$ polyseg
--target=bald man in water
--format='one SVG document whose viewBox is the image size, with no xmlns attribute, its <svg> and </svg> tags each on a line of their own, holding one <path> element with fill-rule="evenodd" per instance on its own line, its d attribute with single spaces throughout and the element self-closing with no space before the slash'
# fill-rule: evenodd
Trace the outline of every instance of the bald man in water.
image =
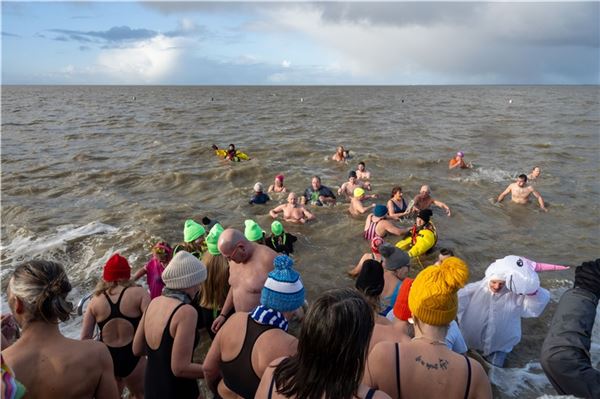
<svg viewBox="0 0 600 399">
<path fill-rule="evenodd" d="M 442 208 L 446 212 L 447 216 L 451 216 L 451 212 L 449 207 L 444 203 L 442 201 L 436 200 L 431 197 L 431 191 L 429 185 L 423 185 L 420 189 L 420 193 L 414 197 L 412 210 L 415 212 L 418 212 L 425 209 L 429 209 L 433 205 Z"/>
<path fill-rule="evenodd" d="M 234 229 L 226 229 L 220 236 L 218 242 L 218 248 L 221 253 L 229 262 L 229 279 L 230 289 L 220 315 L 215 320 L 212 325 L 212 330 L 216 333 L 233 309 L 238 312 L 249 312 L 260 304 L 261 292 L 269 272 L 273 270 L 273 260 L 278 254 L 267 246 L 254 243 L 247 240 L 242 232 Z"/>
</svg>

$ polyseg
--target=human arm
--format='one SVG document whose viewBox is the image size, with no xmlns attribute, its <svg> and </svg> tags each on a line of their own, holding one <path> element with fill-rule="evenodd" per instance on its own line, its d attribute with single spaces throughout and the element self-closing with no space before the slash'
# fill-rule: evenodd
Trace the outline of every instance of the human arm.
<svg viewBox="0 0 600 399">
<path fill-rule="evenodd" d="M 136 281 L 142 277 L 147 274 L 146 266 L 144 266 L 135 273 L 133 277 L 133 280 Z"/>
<path fill-rule="evenodd" d="M 140 309 L 142 313 L 143 314 L 146 310 L 151 300 L 149 293 L 144 289 L 142 287 L 142 298 L 140 304 Z"/>
<path fill-rule="evenodd" d="M 453 157 L 449 162 L 448 169 L 452 170 L 453 169 L 457 168 L 457 167 L 461 166 L 461 163 L 456 161 Z"/>
<path fill-rule="evenodd" d="M 547 207 L 546 209 L 545 204 L 542 196 L 535 190 L 533 188 L 531 193 L 535 196 L 538 201 L 540 207 L 543 211 L 547 212 Z"/>
<path fill-rule="evenodd" d="M 277 366 L 285 357 L 280 357 L 269 364 L 269 365 L 265 370 L 261 378 L 260 383 L 255 394 L 255 398 L 268 398 L 270 389 L 271 386 L 271 382 L 273 378 L 273 374 Z"/>
<path fill-rule="evenodd" d="M 590 355 L 591 335 L 594 323 L 598 301 L 598 296 L 582 288 L 574 288 L 565 292 L 561 298 L 551 323 L 550 328 L 542 346 L 541 357 L 541 364 L 546 375 L 558 393 L 562 395 L 570 394 L 579 397 L 600 397 L 600 370 L 596 370 L 592 365 Z"/>
<path fill-rule="evenodd" d="M 230 287 L 224 304 L 220 314 L 215 319 L 211 325 L 211 329 L 213 333 L 217 333 L 218 331 L 227 319 L 227 315 L 229 315 L 233 308 L 233 291 L 232 287 Z"/>
<path fill-rule="evenodd" d="M 511 191 L 512 184 L 511 184 L 497 197 L 496 202 L 502 202 L 506 195 L 508 195 Z"/>
<path fill-rule="evenodd" d="M 346 188 L 348 183 L 346 182 L 347 183 L 343 183 L 337 191 L 338 195 L 341 195 L 344 191 L 345 193 Z"/>
<path fill-rule="evenodd" d="M 444 203 L 440 201 L 436 200 L 433 200 L 432 203 L 437 206 L 443 209 L 444 209 L 447 214 L 448 218 L 449 217 L 451 216 L 451 212 L 449 207 Z"/>
<path fill-rule="evenodd" d="M 93 339 L 94 328 L 96 324 L 96 320 L 95 316 L 93 312 L 93 305 L 94 304 L 90 303 L 87 308 L 84 314 L 83 318 L 81 331 L 80 335 L 80 339 L 83 340 L 89 339 Z"/>
<path fill-rule="evenodd" d="M 385 222 L 388 222 L 384 224 L 385 230 L 389 233 L 393 235 L 399 236 L 403 236 L 405 234 L 409 231 L 409 228 L 402 228 L 395 226 L 392 222 L 388 221 Z"/>
<path fill-rule="evenodd" d="M 268 188 L 268 191 L 266 192 L 273 192 L 274 190 L 274 185 L 270 185 Z"/>
<path fill-rule="evenodd" d="M 173 330 L 174 339 L 171 356 L 171 369 L 175 377 L 194 379 L 199 378 L 203 378 L 202 364 L 192 362 L 190 355 L 194 350 L 194 341 L 197 319 L 197 311 L 190 305 L 185 305 L 175 312 L 172 323 L 171 330 Z"/>
<path fill-rule="evenodd" d="M 550 293 L 544 288 L 540 287 L 534 294 L 524 295 L 524 299 L 522 305 L 522 310 L 521 317 L 527 318 L 534 317 L 538 317 L 543 311 L 548 303 L 550 299 Z"/>
<path fill-rule="evenodd" d="M 220 338 L 223 330 L 221 330 L 216 335 L 211 344 L 203 363 L 203 370 L 206 383 L 209 388 L 213 393 L 217 394 L 217 387 L 221 377 L 220 372 L 221 352 L 220 345 L 221 347 Z"/>
<path fill-rule="evenodd" d="M 318 192 L 319 196 L 319 201 L 323 204 L 330 204 L 334 205 L 336 202 L 336 198 L 334 194 L 330 188 L 325 186 L 321 186 Z"/>
<path fill-rule="evenodd" d="M 596 311 L 600 294 L 600 258 L 592 262 L 585 262 L 576 269 L 574 288 L 565 292 L 561 298 L 551 323 L 550 328 L 542 347 L 541 363 L 545 373 L 557 392 L 562 395 L 569 394 L 579 397 L 600 397 L 600 371 L 593 368 L 590 356 L 591 335 L 596 315 Z"/>
<path fill-rule="evenodd" d="M 313 214 L 305 208 L 303 208 L 303 213 L 306 221 L 312 220 L 316 219 L 315 218 L 314 214 Z"/>
<path fill-rule="evenodd" d="M 285 205 L 280 205 L 275 208 L 269 211 L 270 216 L 274 219 L 276 219 L 278 214 L 279 213 L 283 211 Z"/>
<path fill-rule="evenodd" d="M 141 319 L 135 332 L 134 339 L 132 345 L 132 351 L 135 356 L 141 356 L 146 354 L 146 349 L 145 328 L 144 324 L 145 320 L 146 312 L 144 312 Z"/>
<path fill-rule="evenodd" d="M 99 399 L 115 399 L 120 397 L 116 380 L 114 374 L 114 370 L 112 358 L 106 346 L 99 342 L 93 342 L 96 344 L 98 353 L 98 362 L 97 364 L 101 370 L 101 375 L 94 394 L 94 398 Z"/>
<path fill-rule="evenodd" d="M 363 255 L 358 262 L 352 269 L 348 271 L 348 274 L 353 277 L 355 277 L 359 275 L 363 264 L 366 260 L 371 258 L 371 254 L 367 253 L 365 254 L 363 254 Z"/>
</svg>

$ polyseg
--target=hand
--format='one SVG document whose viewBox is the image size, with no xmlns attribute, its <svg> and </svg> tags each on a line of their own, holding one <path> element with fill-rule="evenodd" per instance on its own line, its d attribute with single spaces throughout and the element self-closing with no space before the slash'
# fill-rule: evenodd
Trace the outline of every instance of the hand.
<svg viewBox="0 0 600 399">
<path fill-rule="evenodd" d="M 215 335 L 225 322 L 226 320 L 225 316 L 221 315 L 219 315 L 213 322 L 211 326 L 211 329 Z"/>
<path fill-rule="evenodd" d="M 12 314 L 11 313 L 1 314 L 1 332 L 4 339 L 8 340 L 7 344 L 12 344 L 19 336 L 19 332 L 17 324 Z"/>
<path fill-rule="evenodd" d="M 594 261 L 583 262 L 582 265 L 577 267 L 575 271 L 575 278 L 574 287 L 584 289 L 594 294 L 598 297 L 600 297 L 600 259 L 597 259 Z"/>
</svg>

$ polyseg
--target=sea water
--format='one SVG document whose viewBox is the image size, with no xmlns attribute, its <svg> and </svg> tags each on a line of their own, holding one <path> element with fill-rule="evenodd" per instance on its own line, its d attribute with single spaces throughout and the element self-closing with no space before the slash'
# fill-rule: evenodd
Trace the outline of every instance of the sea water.
<svg viewBox="0 0 600 399">
<path fill-rule="evenodd" d="M 71 298 L 75 303 L 95 285 L 109 256 L 116 251 L 127 257 L 135 270 L 147 263 L 151 246 L 157 241 L 181 242 L 184 220 L 208 215 L 228 227 L 243 229 L 244 219 L 254 218 L 268 233 L 271 221 L 267 210 L 285 201 L 285 195 L 274 194 L 268 206 L 248 205 L 254 183 L 271 184 L 276 174 L 284 173 L 287 189 L 300 193 L 309 186 L 312 174 L 320 175 L 324 185 L 337 189 L 361 160 L 372 173 L 373 192 L 381 197 L 374 202 L 386 204 L 393 186 L 401 185 L 407 200 L 418 193 L 421 184 L 430 184 L 433 197 L 444 202 L 452 209 L 452 218 L 435 208 L 433 220 L 440 236 L 436 248 L 451 248 L 470 265 L 472 282 L 482 278 L 486 267 L 496 259 L 513 253 L 538 261 L 572 266 L 599 257 L 600 89 L 596 86 L 280 87 L 192 87 L 2 86 L 1 276 L 3 289 L 16 263 L 33 258 L 54 259 L 65 265 L 74 288 Z M 365 218 L 352 218 L 347 212 L 347 203 L 341 199 L 336 206 L 312 209 L 318 220 L 303 226 L 285 225 L 286 229 L 299 237 L 295 253 L 296 267 L 302 274 L 309 302 L 326 289 L 354 284 L 345 271 L 370 249 L 361 236 Z M 523 320 L 523 339 L 507 359 L 507 368 L 491 372 L 495 397 L 531 398 L 555 393 L 539 367 L 539 352 L 560 294 L 572 285 L 573 269 L 541 274 L 542 285 L 552 291 L 552 300 L 540 318 Z M 519 173 L 528 173 L 534 165 L 542 168 L 541 178 L 533 184 L 546 201 L 549 213 L 542 212 L 535 201 L 526 206 L 493 201 Z M 215 157 L 210 145 L 214 143 L 223 148 L 232 142 L 253 159 L 235 164 Z M 471 170 L 448 170 L 447 161 L 459 150 L 476 166 Z M 338 144 L 349 148 L 352 159 L 342 164 L 329 160 Z M 60 327 L 69 336 L 78 337 L 82 317 L 76 317 Z M 436 259 L 435 251 L 412 265 L 411 277 Z M 599 360 L 598 322 L 592 354 L 595 365 Z M 408 227 L 412 221 L 401 221 L 398 225 Z"/>
</svg>

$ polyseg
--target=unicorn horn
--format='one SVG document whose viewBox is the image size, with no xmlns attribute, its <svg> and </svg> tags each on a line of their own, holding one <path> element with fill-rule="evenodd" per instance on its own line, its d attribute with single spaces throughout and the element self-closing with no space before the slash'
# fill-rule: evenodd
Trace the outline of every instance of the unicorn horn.
<svg viewBox="0 0 600 399">
<path fill-rule="evenodd" d="M 535 262 L 535 266 L 534 270 L 537 272 L 544 271 L 551 271 L 566 270 L 570 268 L 568 267 L 559 265 L 544 263 L 539 262 Z"/>
</svg>

